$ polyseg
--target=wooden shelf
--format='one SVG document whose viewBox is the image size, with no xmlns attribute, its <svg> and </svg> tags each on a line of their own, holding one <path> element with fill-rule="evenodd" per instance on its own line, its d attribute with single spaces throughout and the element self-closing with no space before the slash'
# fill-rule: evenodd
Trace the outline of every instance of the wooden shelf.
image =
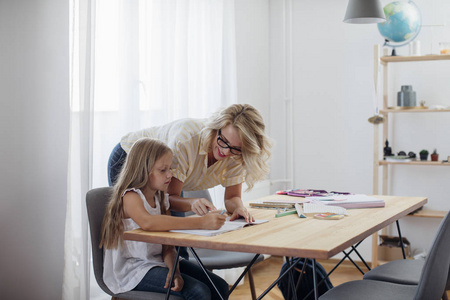
<svg viewBox="0 0 450 300">
<path fill-rule="evenodd" d="M 410 62 L 429 61 L 433 61 L 450 60 L 450 55 L 425 55 L 421 56 L 388 56 L 380 57 L 380 60 L 382 64 L 392 63 L 397 62 Z"/>
<path fill-rule="evenodd" d="M 380 112 L 381 114 L 396 113 L 421 113 L 440 112 L 450 112 L 450 109 L 438 109 L 418 108 L 413 108 L 403 109 L 389 108 L 387 109 L 381 109 Z"/>
<path fill-rule="evenodd" d="M 439 166 L 450 166 L 450 163 L 444 163 L 441 161 L 419 161 L 421 160 L 406 162 L 397 162 L 380 160 L 379 163 L 380 167 L 382 165 L 420 165 Z"/>
<path fill-rule="evenodd" d="M 450 166 L 448 162 L 444 163 L 442 161 L 424 161 L 416 160 L 408 162 L 396 161 L 387 161 L 378 159 L 382 156 L 383 145 L 380 145 L 380 140 L 383 142 L 389 139 L 390 134 L 389 127 L 396 124 L 389 124 L 389 118 L 399 113 L 427 113 L 450 112 L 450 107 L 443 107 L 446 109 L 431 109 L 425 106 L 409 107 L 399 107 L 395 106 L 393 96 L 391 91 L 389 85 L 393 83 L 392 78 L 389 79 L 391 63 L 428 62 L 434 66 L 448 68 L 446 61 L 450 61 L 450 55 L 433 55 L 411 56 L 388 56 L 380 57 L 380 45 L 375 45 L 374 50 L 374 74 L 377 75 L 381 64 L 382 70 L 380 79 L 382 82 L 382 96 L 383 103 L 379 113 L 384 116 L 384 121 L 378 124 L 382 126 L 374 126 L 374 136 L 373 185 L 373 194 L 379 194 L 381 189 L 381 194 L 387 195 L 389 192 L 389 187 L 394 184 L 391 176 L 394 169 L 387 167 L 390 165 L 402 165 L 431 166 L 435 167 L 440 166 Z M 424 208 L 407 217 L 438 218 L 443 218 L 448 212 L 428 209 Z M 378 266 L 378 235 L 374 234 L 372 238 L 372 266 Z M 374 76 L 375 86 L 378 87 L 378 77 Z M 416 64 L 416 68 L 420 68 L 421 64 Z M 380 130 L 382 130 L 382 137 L 380 138 Z M 441 186 L 445 189 L 445 185 Z"/>
<path fill-rule="evenodd" d="M 407 215 L 407 216 L 412 217 L 416 217 L 435 218 L 444 218 L 447 213 L 447 211 L 430 210 L 426 209 L 422 209 L 412 214 Z"/>
</svg>

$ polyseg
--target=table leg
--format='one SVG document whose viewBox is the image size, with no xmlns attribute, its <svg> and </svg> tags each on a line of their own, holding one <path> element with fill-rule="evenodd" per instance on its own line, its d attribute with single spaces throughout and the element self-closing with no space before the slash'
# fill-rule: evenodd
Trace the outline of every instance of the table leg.
<svg viewBox="0 0 450 300">
<path fill-rule="evenodd" d="M 313 275 L 313 280 L 314 292 L 314 296 L 315 300 L 318 300 L 318 288 L 317 284 L 316 269 L 316 259 L 312 259 Z"/>
<path fill-rule="evenodd" d="M 405 248 L 404 250 L 404 245 L 402 237 L 400 227 L 398 219 L 396 222 L 397 228 L 398 233 L 399 237 L 402 250 L 403 258 L 406 259 Z"/>
<path fill-rule="evenodd" d="M 294 259 L 292 264 L 285 270 L 283 274 L 281 274 L 266 290 L 256 299 L 258 300 L 262 299 L 275 285 L 277 285 L 278 282 L 292 270 L 300 260 L 302 258 L 298 258 Z"/>
<path fill-rule="evenodd" d="M 215 285 L 213 281 L 209 275 L 206 268 L 204 266 L 199 257 L 195 251 L 192 247 L 189 247 L 190 250 L 197 262 L 202 269 L 205 274 L 221 299 L 224 300 L 223 296 L 221 294 Z"/>
<path fill-rule="evenodd" d="M 255 254 L 254 258 L 252 260 L 247 266 L 244 271 L 243 271 L 239 277 L 235 282 L 231 289 L 230 288 L 229 294 L 231 294 L 237 286 L 241 280 L 250 269 L 252 266 L 256 261 L 260 255 L 261 254 Z"/>
</svg>

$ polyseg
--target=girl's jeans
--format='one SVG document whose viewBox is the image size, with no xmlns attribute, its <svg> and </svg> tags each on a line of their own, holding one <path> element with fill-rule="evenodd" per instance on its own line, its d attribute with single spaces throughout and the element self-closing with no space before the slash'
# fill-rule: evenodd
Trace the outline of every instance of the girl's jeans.
<svg viewBox="0 0 450 300">
<path fill-rule="evenodd" d="M 220 299 L 220 298 L 201 268 L 195 263 L 190 262 L 186 260 L 180 260 L 179 264 L 181 275 L 184 281 L 184 285 L 181 291 L 177 292 L 171 291 L 171 295 L 175 295 L 180 296 L 187 300 L 197 300 Z M 168 268 L 160 267 L 154 267 L 148 271 L 140 283 L 136 286 L 135 290 L 156 292 L 161 293 L 165 293 L 168 291 L 164 287 L 169 269 Z M 228 293 L 229 289 L 226 281 L 220 277 L 213 273 L 208 271 L 208 273 L 211 278 L 224 299 L 228 299 Z"/>
</svg>

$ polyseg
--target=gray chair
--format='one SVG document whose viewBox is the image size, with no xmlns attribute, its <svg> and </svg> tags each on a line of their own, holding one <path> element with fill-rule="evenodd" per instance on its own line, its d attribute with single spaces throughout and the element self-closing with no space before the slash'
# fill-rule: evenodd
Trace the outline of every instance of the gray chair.
<svg viewBox="0 0 450 300">
<path fill-rule="evenodd" d="M 252 253 L 247 253 L 227 251 L 204 249 L 194 248 L 195 252 L 197 253 L 205 268 L 211 270 L 215 269 L 218 270 L 242 267 L 246 267 L 256 255 Z M 212 202 L 210 194 L 208 190 L 201 190 L 199 191 L 195 191 L 183 192 L 183 196 L 187 198 L 204 198 Z M 256 299 L 256 295 L 254 281 L 251 268 L 247 271 L 252 298 L 253 300 Z M 189 260 L 197 263 L 191 252 L 189 252 Z M 263 255 L 260 255 L 255 262 L 256 263 L 264 260 Z"/>
<path fill-rule="evenodd" d="M 133 291 L 117 294 L 111 292 L 103 281 L 103 248 L 99 248 L 101 236 L 101 226 L 107 203 L 112 192 L 112 187 L 104 187 L 90 190 L 86 195 L 86 202 L 88 218 L 90 227 L 90 231 L 92 248 L 92 256 L 94 273 L 97 283 L 104 292 L 115 298 L 142 300 L 149 299 L 161 300 L 166 299 L 166 294 L 150 292 L 137 291 Z M 183 298 L 171 295 L 170 299 L 182 300 Z"/>
<path fill-rule="evenodd" d="M 399 260 L 395 260 L 379 266 L 366 273 L 363 277 L 363 279 L 368 280 L 374 280 L 395 283 L 410 285 L 418 285 L 420 280 L 421 273 L 425 263 L 425 259 L 401 259 Z M 447 291 L 450 290 L 450 269 L 449 271 L 445 291 L 442 297 L 443 300 L 448 300 Z"/>
<path fill-rule="evenodd" d="M 321 300 L 347 300 L 360 299 L 369 300 L 388 299 L 392 300 L 401 299 L 408 300 L 412 299 L 419 300 L 440 300 L 447 286 L 450 269 L 450 217 L 448 212 L 439 227 L 428 256 L 421 270 L 418 284 L 404 284 L 373 280 L 365 280 L 351 281 L 340 285 L 330 290 L 319 298 Z"/>
</svg>

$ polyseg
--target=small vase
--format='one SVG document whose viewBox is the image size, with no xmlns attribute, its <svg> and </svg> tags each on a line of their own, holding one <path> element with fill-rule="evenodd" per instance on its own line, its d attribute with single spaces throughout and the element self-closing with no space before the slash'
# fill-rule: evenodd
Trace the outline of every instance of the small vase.
<svg viewBox="0 0 450 300">
<path fill-rule="evenodd" d="M 420 156 L 420 160 L 423 161 L 429 160 L 428 159 L 428 154 L 419 154 Z"/>
<path fill-rule="evenodd" d="M 402 86 L 401 87 L 401 91 L 398 92 L 397 102 L 397 106 L 406 107 L 411 107 L 416 106 L 416 92 L 414 91 L 413 90 L 411 85 L 404 85 Z"/>
<path fill-rule="evenodd" d="M 431 161 L 438 161 L 439 154 L 431 154 Z"/>
</svg>

